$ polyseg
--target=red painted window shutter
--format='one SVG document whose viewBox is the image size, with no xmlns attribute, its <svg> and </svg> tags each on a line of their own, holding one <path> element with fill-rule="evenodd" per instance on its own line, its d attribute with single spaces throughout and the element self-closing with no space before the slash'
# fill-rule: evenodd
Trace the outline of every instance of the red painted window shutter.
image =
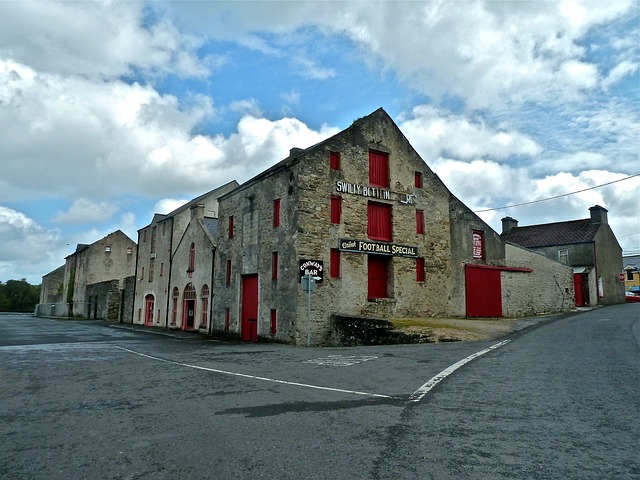
<svg viewBox="0 0 640 480">
<path fill-rule="evenodd" d="M 418 188 L 422 188 L 423 186 L 423 181 L 422 172 L 415 172 L 415 187 Z"/>
<path fill-rule="evenodd" d="M 278 276 L 278 252 L 272 252 L 272 280 L 277 280 Z"/>
<path fill-rule="evenodd" d="M 333 170 L 340 170 L 340 153 L 338 152 L 330 152 L 330 169 Z"/>
<path fill-rule="evenodd" d="M 234 237 L 234 218 L 235 217 L 231 216 L 229 218 L 229 237 L 230 239 Z"/>
<path fill-rule="evenodd" d="M 271 309 L 270 313 L 271 333 L 273 335 L 275 335 L 277 331 L 277 314 L 276 309 Z"/>
<path fill-rule="evenodd" d="M 341 253 L 339 249 L 331 249 L 330 254 L 330 275 L 332 278 L 336 278 L 340 277 L 340 271 Z"/>
<path fill-rule="evenodd" d="M 225 331 L 228 331 L 230 327 L 230 310 L 231 309 L 227 308 L 225 310 Z"/>
<path fill-rule="evenodd" d="M 389 159 L 388 154 L 372 150 L 369 150 L 369 185 L 387 188 L 389 185 Z"/>
<path fill-rule="evenodd" d="M 227 260 L 226 279 L 226 284 L 227 286 L 230 285 L 231 281 L 231 270 L 232 268 L 230 259 Z"/>
<path fill-rule="evenodd" d="M 331 196 L 331 224 L 340 224 L 341 220 L 342 198 L 338 196 Z"/>
<path fill-rule="evenodd" d="M 422 210 L 416 210 L 416 233 L 419 234 L 423 234 L 425 233 L 424 228 L 424 211 Z"/>
<path fill-rule="evenodd" d="M 276 199 L 274 200 L 273 219 L 273 224 L 274 228 L 280 226 L 280 199 Z"/>
<path fill-rule="evenodd" d="M 389 257 L 378 255 L 368 255 L 368 299 L 384 298 L 388 298 L 388 273 Z"/>
<path fill-rule="evenodd" d="M 374 202 L 369 202 L 368 207 L 368 237 L 375 240 L 392 241 L 392 209 L 391 205 Z"/>
<path fill-rule="evenodd" d="M 425 280 L 425 271 L 424 258 L 420 257 L 419 257 L 417 258 L 416 259 L 416 281 L 419 282 L 424 282 Z"/>
</svg>

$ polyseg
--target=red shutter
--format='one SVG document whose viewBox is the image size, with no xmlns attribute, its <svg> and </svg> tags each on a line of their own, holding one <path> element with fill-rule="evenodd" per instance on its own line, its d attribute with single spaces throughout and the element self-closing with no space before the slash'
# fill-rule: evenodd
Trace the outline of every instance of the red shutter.
<svg viewBox="0 0 640 480">
<path fill-rule="evenodd" d="M 422 210 L 416 210 L 416 233 L 419 234 L 424 234 L 424 211 Z"/>
<path fill-rule="evenodd" d="M 341 212 L 342 198 L 338 196 L 331 196 L 331 224 L 340 224 L 341 220 Z"/>
<path fill-rule="evenodd" d="M 422 188 L 423 186 L 422 173 L 420 172 L 415 172 L 415 187 L 418 188 Z"/>
<path fill-rule="evenodd" d="M 225 331 L 228 331 L 230 327 L 230 310 L 231 309 L 227 308 L 225 310 Z"/>
<path fill-rule="evenodd" d="M 377 255 L 368 255 L 368 299 L 384 298 L 388 298 L 388 267 L 389 257 Z"/>
<path fill-rule="evenodd" d="M 235 217 L 231 216 L 229 218 L 229 237 L 230 239 L 234 237 L 234 218 Z"/>
<path fill-rule="evenodd" d="M 340 153 L 338 152 L 330 152 L 330 169 L 333 170 L 340 170 Z"/>
<path fill-rule="evenodd" d="M 330 254 L 330 275 L 332 278 L 336 278 L 340 277 L 340 269 L 341 253 L 339 249 L 331 249 Z"/>
<path fill-rule="evenodd" d="M 372 239 L 387 241 L 392 241 L 392 212 L 391 205 L 369 202 L 368 207 L 368 237 Z"/>
<path fill-rule="evenodd" d="M 275 335 L 277 331 L 277 314 L 276 309 L 271 309 L 270 313 L 271 333 L 273 335 Z"/>
<path fill-rule="evenodd" d="M 277 280 L 278 276 L 278 252 L 272 252 L 272 278 L 273 280 Z"/>
<path fill-rule="evenodd" d="M 227 260 L 226 280 L 226 284 L 227 286 L 230 285 L 231 279 L 231 259 Z"/>
<path fill-rule="evenodd" d="M 389 187 L 389 161 L 388 154 L 371 150 L 369 152 L 369 185 L 387 188 Z"/>
<path fill-rule="evenodd" d="M 420 257 L 416 258 L 416 281 L 419 282 L 424 282 L 425 280 L 424 258 Z"/>
<path fill-rule="evenodd" d="M 280 224 L 280 199 L 276 199 L 275 201 L 274 199 L 273 220 L 273 224 L 274 228 L 279 226 Z"/>
</svg>

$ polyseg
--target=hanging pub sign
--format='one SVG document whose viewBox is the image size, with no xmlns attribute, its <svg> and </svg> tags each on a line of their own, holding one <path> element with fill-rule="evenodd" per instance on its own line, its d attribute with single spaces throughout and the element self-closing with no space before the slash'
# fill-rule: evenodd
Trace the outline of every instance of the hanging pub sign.
<svg viewBox="0 0 640 480">
<path fill-rule="evenodd" d="M 322 282 L 323 276 L 323 261 L 319 260 L 311 260 L 301 259 L 299 262 L 299 270 L 301 279 L 306 275 L 310 275 L 320 279 L 316 279 L 316 283 L 318 282 Z"/>
<path fill-rule="evenodd" d="M 370 241 L 366 240 L 348 239 L 341 238 L 339 241 L 339 250 L 343 251 L 361 253 L 368 253 L 394 256 L 413 257 L 418 257 L 417 247 L 397 244 Z"/>
</svg>

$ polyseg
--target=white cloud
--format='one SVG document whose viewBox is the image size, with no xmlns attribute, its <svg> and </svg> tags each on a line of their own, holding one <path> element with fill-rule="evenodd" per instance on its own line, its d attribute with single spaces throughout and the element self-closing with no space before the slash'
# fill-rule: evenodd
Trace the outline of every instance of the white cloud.
<svg viewBox="0 0 640 480">
<path fill-rule="evenodd" d="M 638 62 L 632 62 L 627 60 L 623 60 L 612 69 L 607 76 L 602 82 L 602 86 L 606 91 L 612 86 L 628 75 L 635 73 L 638 70 L 639 66 Z"/>
<path fill-rule="evenodd" d="M 472 120 L 466 116 L 452 114 L 427 105 L 421 105 L 413 108 L 410 114 L 402 117 L 399 124 L 404 133 L 413 140 L 414 147 L 422 153 L 424 159 L 428 161 L 441 155 L 453 158 L 471 160 L 480 158 L 505 159 L 511 156 L 538 156 L 542 150 L 541 146 L 531 138 L 511 128 L 500 127 L 492 128 L 488 126 L 481 120 Z"/>
<path fill-rule="evenodd" d="M 61 212 L 52 220 L 57 223 L 66 224 L 102 223 L 109 220 L 118 209 L 114 204 L 106 202 L 96 202 L 82 198 L 73 202 L 70 208 L 65 212 Z"/>
<path fill-rule="evenodd" d="M 195 53 L 202 44 L 202 40 L 192 35 L 181 34 L 166 18 L 145 26 L 145 5 L 141 2 L 116 2 L 106 1 L 84 2 L 51 2 L 8 2 L 3 4 L 3 13 L 0 17 L 0 55 L 31 66 L 38 71 L 64 75 L 78 75 L 97 78 L 114 78 L 133 73 L 135 68 L 150 73 L 161 73 L 174 72 L 182 76 L 204 76 L 210 72 L 207 64 L 212 60 L 200 61 Z"/>
<path fill-rule="evenodd" d="M 182 199 L 166 198 L 158 201 L 153 208 L 153 212 L 161 214 L 167 214 L 177 209 L 191 200 L 189 199 Z"/>
</svg>

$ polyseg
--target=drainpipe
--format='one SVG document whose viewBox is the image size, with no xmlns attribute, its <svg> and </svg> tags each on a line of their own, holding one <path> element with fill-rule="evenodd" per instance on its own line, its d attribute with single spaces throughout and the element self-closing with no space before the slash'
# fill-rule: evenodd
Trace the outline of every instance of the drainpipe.
<svg viewBox="0 0 640 480">
<path fill-rule="evenodd" d="M 169 306 L 172 293 L 171 284 L 172 269 L 173 259 L 173 234 L 174 230 L 173 227 L 173 223 L 174 219 L 171 217 L 170 239 L 169 256 L 169 269 L 167 283 L 166 307 L 165 312 L 165 329 L 168 329 Z"/>
<path fill-rule="evenodd" d="M 131 324 L 135 323 L 134 322 L 135 314 L 135 303 L 138 284 L 137 271 L 139 256 L 139 251 L 140 235 L 138 230 L 138 242 L 136 246 L 136 259 L 135 264 L 134 287 L 134 296 L 131 308 Z"/>
<path fill-rule="evenodd" d="M 216 248 L 217 247 L 213 246 L 212 251 L 211 277 L 210 286 L 209 316 L 208 331 L 208 335 L 212 335 L 212 326 L 213 320 L 212 316 L 213 312 L 214 294 L 215 290 L 214 288 L 214 284 L 215 262 Z"/>
<path fill-rule="evenodd" d="M 604 298 L 604 292 L 605 291 L 600 292 L 600 285 L 598 267 L 597 254 L 596 243 L 594 240 L 593 244 L 594 264 L 596 279 L 596 305 L 600 305 L 600 293 L 602 293 L 602 298 Z M 604 285 L 604 284 L 602 284 L 602 287 L 604 291 Z"/>
</svg>

